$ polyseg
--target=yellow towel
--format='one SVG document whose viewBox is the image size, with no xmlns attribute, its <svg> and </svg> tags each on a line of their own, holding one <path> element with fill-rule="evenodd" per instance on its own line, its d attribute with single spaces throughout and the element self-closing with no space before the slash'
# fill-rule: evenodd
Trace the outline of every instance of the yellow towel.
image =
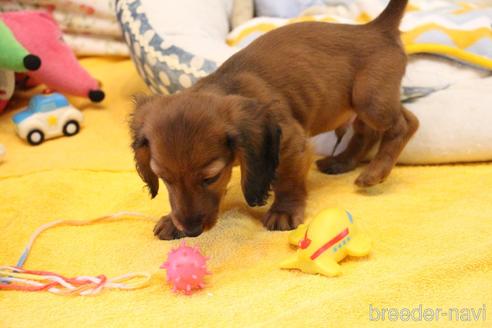
<svg viewBox="0 0 492 328">
<path fill-rule="evenodd" d="M 492 164 L 463 165 L 396 168 L 386 183 L 366 192 L 357 191 L 352 182 L 360 171 L 336 177 L 321 174 L 313 168 L 308 179 L 310 193 L 307 214 L 312 215 L 324 207 L 339 206 L 350 210 L 375 242 L 370 258 L 343 260 L 341 277 L 333 278 L 280 270 L 278 264 L 295 251 L 287 243 L 287 233 L 265 231 L 257 219 L 266 209 L 247 209 L 240 192 L 239 171 L 235 170 L 226 202 L 226 208 L 215 228 L 199 237 L 185 241 L 199 247 L 209 258 L 209 267 L 213 274 L 208 277 L 206 289 L 189 297 L 173 294 L 166 284 L 164 271 L 157 269 L 177 241 L 159 241 L 152 236 L 152 223 L 133 221 L 106 223 L 83 227 L 61 227 L 50 230 L 39 238 L 25 268 L 55 271 L 66 275 L 101 274 L 113 276 L 132 271 L 147 271 L 155 273 L 149 287 L 135 291 L 106 291 L 95 297 L 65 297 L 46 293 L 0 292 L 0 327 L 243 327 L 248 326 L 281 327 L 355 327 L 376 326 L 376 312 L 386 308 L 404 309 L 433 308 L 466 310 L 472 307 L 477 311 L 485 305 L 486 317 L 466 326 L 492 327 Z M 76 137 L 51 140 L 38 147 L 28 146 L 14 135 L 10 111 L 0 117 L 0 142 L 8 148 L 7 161 L 0 166 L 0 264 L 15 264 L 30 235 L 39 225 L 57 219 L 86 219 L 124 210 L 137 211 L 157 217 L 166 213 L 169 207 L 164 187 L 155 200 L 150 200 L 133 167 L 126 122 L 131 106 L 128 95 L 145 89 L 130 62 L 95 59 L 82 61 L 104 84 L 109 97 L 100 108 L 77 101 L 84 109 L 87 124 Z M 451 322 L 441 316 L 438 321 L 428 322 L 422 318 L 413 324 L 430 326 L 456 327 L 463 323 L 453 317 Z M 382 321 L 383 326 L 401 326 L 404 322 Z"/>
</svg>

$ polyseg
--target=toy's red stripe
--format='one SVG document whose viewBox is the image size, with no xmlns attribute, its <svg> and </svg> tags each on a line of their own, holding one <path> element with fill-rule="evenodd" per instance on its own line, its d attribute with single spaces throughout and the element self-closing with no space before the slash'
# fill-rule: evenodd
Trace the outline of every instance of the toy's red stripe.
<svg viewBox="0 0 492 328">
<path fill-rule="evenodd" d="M 325 244 L 312 254 L 310 258 L 314 260 L 327 250 L 332 246 L 341 240 L 346 236 L 347 236 L 349 232 L 349 228 L 347 228 L 341 232 L 336 236 Z"/>
</svg>

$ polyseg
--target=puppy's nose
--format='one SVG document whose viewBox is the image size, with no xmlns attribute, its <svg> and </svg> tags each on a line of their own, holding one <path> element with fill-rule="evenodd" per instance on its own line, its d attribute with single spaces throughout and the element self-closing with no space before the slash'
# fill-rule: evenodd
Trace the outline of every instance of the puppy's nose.
<svg viewBox="0 0 492 328">
<path fill-rule="evenodd" d="M 203 231 L 203 227 L 200 223 L 200 225 L 198 225 L 189 229 L 185 229 L 184 232 L 186 236 L 191 237 L 196 237 L 200 235 Z"/>
</svg>

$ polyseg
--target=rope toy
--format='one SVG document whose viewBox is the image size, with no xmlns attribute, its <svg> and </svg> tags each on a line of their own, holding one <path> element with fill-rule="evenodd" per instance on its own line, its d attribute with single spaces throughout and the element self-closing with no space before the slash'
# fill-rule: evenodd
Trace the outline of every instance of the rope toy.
<svg viewBox="0 0 492 328">
<path fill-rule="evenodd" d="M 105 216 L 90 220 L 59 220 L 48 223 L 41 226 L 33 233 L 24 251 L 20 257 L 16 266 L 0 266 L 0 290 L 35 291 L 47 291 L 55 294 L 66 295 L 95 295 L 100 293 L 104 289 L 109 289 L 132 290 L 141 288 L 147 285 L 151 277 L 150 273 L 143 272 L 129 273 L 121 275 L 117 277 L 109 278 L 104 275 L 92 276 L 79 276 L 71 278 L 52 272 L 32 270 L 28 270 L 23 268 L 28 258 L 30 252 L 36 240 L 40 234 L 49 229 L 56 226 L 66 225 L 73 226 L 81 226 L 93 224 L 105 221 L 114 221 L 126 218 L 140 219 L 155 222 L 153 218 L 138 213 L 126 212 L 121 212 L 114 214 Z"/>
</svg>

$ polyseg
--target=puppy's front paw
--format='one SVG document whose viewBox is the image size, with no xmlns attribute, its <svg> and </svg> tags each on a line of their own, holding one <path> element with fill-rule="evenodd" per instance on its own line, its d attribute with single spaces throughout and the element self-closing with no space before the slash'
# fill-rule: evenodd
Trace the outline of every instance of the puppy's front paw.
<svg viewBox="0 0 492 328">
<path fill-rule="evenodd" d="M 263 225 L 269 230 L 278 230 L 282 231 L 291 230 L 295 229 L 297 226 L 303 222 L 303 216 L 298 214 L 291 214 L 286 212 L 278 211 L 270 209 L 266 214 L 263 219 Z"/>
<path fill-rule="evenodd" d="M 178 230 L 173 223 L 170 216 L 169 215 L 161 218 L 157 223 L 154 228 L 154 235 L 158 237 L 159 239 L 164 240 L 168 240 L 179 239 L 185 237 L 184 233 Z"/>
<path fill-rule="evenodd" d="M 316 161 L 316 164 L 319 170 L 324 173 L 333 175 L 345 173 L 353 170 L 358 165 L 352 160 L 343 159 L 335 157 L 327 157 Z"/>
</svg>

